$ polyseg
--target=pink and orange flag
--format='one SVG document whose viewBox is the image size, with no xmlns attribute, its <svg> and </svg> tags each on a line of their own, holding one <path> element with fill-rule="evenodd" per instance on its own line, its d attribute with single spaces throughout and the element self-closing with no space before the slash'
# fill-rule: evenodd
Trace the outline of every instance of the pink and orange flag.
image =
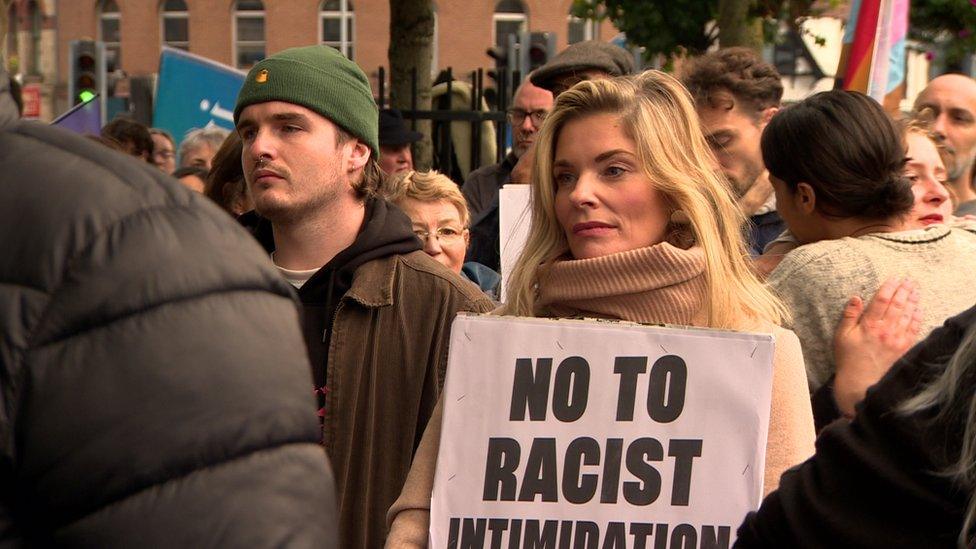
<svg viewBox="0 0 976 549">
<path fill-rule="evenodd" d="M 872 97 L 885 106 L 886 110 L 895 111 L 904 95 L 905 69 L 905 43 L 908 27 L 909 0 L 852 0 L 850 15 L 846 27 L 835 87 L 847 90 L 859 91 Z"/>
</svg>

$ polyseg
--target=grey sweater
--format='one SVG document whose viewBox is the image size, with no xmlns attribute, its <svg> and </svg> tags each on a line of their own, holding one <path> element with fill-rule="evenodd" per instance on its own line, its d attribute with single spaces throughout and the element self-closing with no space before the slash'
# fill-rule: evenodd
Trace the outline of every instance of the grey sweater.
<svg viewBox="0 0 976 549">
<path fill-rule="evenodd" d="M 769 277 L 768 284 L 784 300 L 794 319 L 784 327 L 793 330 L 800 339 L 811 393 L 826 382 L 834 372 L 833 335 L 847 301 L 856 294 L 866 301 L 870 300 L 882 283 L 890 277 L 909 277 L 919 285 L 920 303 L 923 315 L 922 337 L 951 317 L 973 306 L 976 301 L 976 231 L 937 225 L 924 229 L 894 233 L 878 233 L 808 244 L 791 251 Z"/>
</svg>

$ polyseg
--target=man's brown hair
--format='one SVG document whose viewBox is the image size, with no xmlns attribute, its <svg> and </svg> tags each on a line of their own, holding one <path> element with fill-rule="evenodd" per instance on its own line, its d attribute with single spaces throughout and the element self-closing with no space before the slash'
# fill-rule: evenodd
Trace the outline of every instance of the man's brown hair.
<svg viewBox="0 0 976 549">
<path fill-rule="evenodd" d="M 362 172 L 357 180 L 351 184 L 356 193 L 358 199 L 365 200 L 371 198 L 377 195 L 384 181 L 386 176 L 379 166 L 377 155 L 371 150 L 370 157 L 367 161 Z M 351 133 L 337 126 L 337 145 L 341 145 L 355 138 Z"/>
<path fill-rule="evenodd" d="M 774 66 L 762 60 L 756 52 L 748 48 L 737 47 L 723 49 L 702 56 L 691 61 L 683 72 L 682 82 L 692 94 L 697 104 L 729 110 L 735 108 L 735 102 L 740 102 L 744 111 L 757 114 L 766 108 L 779 106 L 783 93 L 783 88 L 780 75 Z M 721 91 L 731 93 L 733 100 L 731 104 Z"/>
</svg>

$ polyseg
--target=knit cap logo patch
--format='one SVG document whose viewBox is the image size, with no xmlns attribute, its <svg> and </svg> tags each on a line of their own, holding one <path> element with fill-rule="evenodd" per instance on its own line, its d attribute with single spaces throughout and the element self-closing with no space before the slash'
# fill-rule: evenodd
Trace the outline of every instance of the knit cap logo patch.
<svg viewBox="0 0 976 549">
<path fill-rule="evenodd" d="M 255 79 L 256 83 L 263 83 L 267 82 L 268 78 L 268 70 L 266 69 L 262 69 L 257 75 Z"/>
</svg>

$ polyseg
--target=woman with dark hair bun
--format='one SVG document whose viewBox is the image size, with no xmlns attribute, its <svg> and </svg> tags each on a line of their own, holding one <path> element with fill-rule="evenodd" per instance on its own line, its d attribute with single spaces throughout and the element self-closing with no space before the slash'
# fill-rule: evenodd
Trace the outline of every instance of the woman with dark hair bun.
<svg viewBox="0 0 976 549">
<path fill-rule="evenodd" d="M 777 198 L 777 209 L 801 246 L 787 254 L 767 281 L 792 311 L 792 326 L 801 341 L 818 429 L 841 415 L 851 416 L 867 385 L 863 380 L 881 376 L 845 367 L 844 356 L 834 354 L 834 335 L 846 306 L 866 302 L 887 279 L 911 277 L 917 287 L 904 298 L 920 301 L 916 321 L 923 336 L 947 319 L 976 303 L 976 287 L 965 278 L 947 273 L 976 271 L 976 233 L 935 223 L 921 229 L 911 214 L 914 202 L 912 183 L 905 171 L 906 157 L 901 133 L 877 102 L 857 92 L 833 91 L 817 94 L 778 113 L 765 129 L 761 143 L 763 156 Z"/>
</svg>

